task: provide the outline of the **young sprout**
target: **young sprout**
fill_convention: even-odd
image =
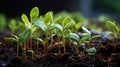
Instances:
[[[16,51],[18,57],[19,53],[19,48],[20,44],[19,37],[18,37],[14,35],[11,35],[14,37],[5,37],[4,40],[10,42],[17,42],[17,53]]]
[[[76,33],[69,33],[68,35],[67,33],[67,38],[72,39],[73,40],[73,44],[75,48],[77,54],[79,50],[79,46],[78,43],[80,38],[79,37]]]
[[[29,21],[28,17],[26,16],[26,14],[22,14],[21,18],[24,23],[24,26],[27,27],[24,29],[23,30],[26,30],[22,32],[19,32],[18,36],[16,36],[14,35],[15,37],[11,37],[11,38],[5,38],[5,40],[9,40],[9,41],[16,41],[19,44],[17,45],[17,56],[19,54],[19,46],[22,46],[22,49],[23,49],[23,55],[26,60],[26,49],[28,48],[26,47],[27,41],[28,39],[30,39],[31,50],[32,50],[32,38],[31,37],[32,37],[33,32],[36,30],[36,27],[33,25],[34,24]],[[30,20],[32,21],[38,17],[38,14],[39,14],[38,8],[36,7],[31,10],[31,12],[30,12],[30,17],[31,19]],[[12,31],[12,33],[14,33],[18,29],[19,26],[17,25],[17,23],[15,22],[15,20],[12,19],[9,25],[9,27],[11,28]],[[20,24],[20,23],[19,23]],[[21,26],[21,25],[20,25]],[[23,26],[23,25],[22,25]],[[13,34],[12,35],[13,35]]]
[[[18,28],[17,22],[13,19],[12,18],[9,24],[9,26],[13,34],[14,33],[15,35],[15,32]]]
[[[116,45],[118,41],[118,37],[120,36],[120,27],[115,24],[115,23],[110,21],[106,21],[106,26],[113,32],[111,33],[115,38],[114,45]]]
[[[86,50],[86,51],[91,57],[92,55],[95,61],[95,55],[97,51],[96,48],[93,47]]]
[[[20,43],[24,44],[22,45],[23,47],[23,55],[26,60],[26,47],[27,49],[26,44],[27,44],[26,41],[31,37],[32,33],[33,32],[29,29],[25,31],[20,35],[19,39]]]
[[[64,51],[64,55],[66,52],[66,39],[67,35],[71,32],[74,32],[76,23],[75,22],[72,18],[68,17],[64,17],[66,18],[62,21],[62,25],[63,29],[62,32],[61,36],[62,34],[62,39]]]
[[[56,22],[56,23],[53,23],[50,25],[49,29],[53,30],[53,33],[55,33],[59,37],[57,38],[58,43],[60,43],[62,41],[63,50],[64,50],[63,53],[65,54],[66,53],[66,38],[67,38],[67,35],[70,31],[69,30],[73,30],[75,26],[75,22],[70,17],[65,17],[61,24],[60,24]],[[59,54],[60,54],[60,44],[58,44],[58,47],[59,47]],[[70,29],[68,30],[68,29]]]
[[[23,21],[26,28],[30,30],[31,30],[31,34],[29,38],[28,37],[29,41],[30,49],[33,50],[32,47],[33,46],[32,41],[33,43],[32,37],[34,33],[37,33],[35,32],[37,28],[36,25],[39,25],[43,22],[39,21],[38,15],[39,17],[39,11],[38,7],[34,7],[30,12],[30,21],[28,18],[26,14],[22,14],[21,17],[22,21]],[[43,26],[42,24],[41,26]]]
[[[44,55],[46,55],[46,48],[45,44],[47,41],[42,39],[38,36],[33,36],[33,39],[37,40],[37,42],[41,42],[44,48]],[[39,46],[37,43],[37,51],[39,47]]]
[[[24,47],[21,49],[23,49],[23,53],[25,60],[26,58],[26,42],[29,38],[31,35],[31,30],[27,29],[29,30],[27,30],[22,33],[21,34],[19,37],[14,35],[11,35],[14,37],[7,37],[3,39],[6,41],[13,42],[17,42],[17,56],[19,53],[19,46],[20,46]]]
[[[97,51],[94,47],[92,48],[90,48],[85,51],[90,55],[95,55]]]
[[[82,27],[82,29],[84,31],[84,33],[82,33],[82,37],[79,39],[79,45],[81,45],[83,48],[86,49],[86,42],[87,44],[90,44],[90,42],[92,39],[100,37],[100,35],[94,35],[94,36],[91,36],[91,32],[86,27]],[[83,50],[83,54],[85,51]],[[89,45],[90,47],[91,45]],[[84,43],[84,44],[83,43]],[[83,45],[82,45],[83,44]],[[94,47],[94,46],[93,46]]]
[[[82,36],[82,37],[79,42],[84,42],[89,44],[92,39],[100,37],[100,35],[97,35],[91,36],[91,32],[85,27],[82,27],[82,29],[84,32]]]
[[[35,52],[32,50],[28,50],[26,51],[31,53],[31,54],[32,60]]]
[[[46,44],[48,41],[49,40],[56,34],[54,34],[52,35],[51,36],[44,39],[39,38],[39,36],[33,36],[33,40],[34,39],[40,42],[41,42],[44,47],[44,55],[48,54],[46,53],[47,47],[46,49]],[[38,46],[38,45],[37,44],[37,46]],[[37,48],[38,50],[38,47]]]
[[[62,36],[62,34],[61,36],[63,28],[60,24],[56,23],[53,23],[55,24],[51,24],[49,27],[49,29],[53,30],[53,34],[54,33],[59,37],[57,39],[59,51],[58,52],[59,56],[61,54],[60,47],[61,47],[60,44],[60,40]]]

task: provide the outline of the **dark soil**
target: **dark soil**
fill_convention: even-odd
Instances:
[[[105,38],[102,37],[92,40],[90,44],[92,44],[96,47],[97,51],[96,55],[94,56],[96,57],[88,55],[85,51],[83,54],[83,49],[84,48],[80,47],[78,52],[76,52],[73,44],[67,45],[66,46],[67,51],[64,55],[63,52],[63,47],[61,47],[61,53],[59,56],[58,51],[58,46],[57,48],[55,44],[54,46],[49,45],[49,51],[47,55],[43,55],[43,46],[41,45],[38,47],[40,48],[39,51],[38,50],[36,54],[35,52],[33,59],[32,59],[30,55],[31,55],[28,51],[27,54],[27,59],[23,59],[21,52],[18,57],[16,53],[16,43],[5,42],[3,39],[5,38],[3,37],[9,36],[9,34],[1,33],[0,34],[0,67],[120,67],[120,45],[119,40],[116,46],[114,46],[112,45],[113,41],[113,39],[106,38],[104,37]]]

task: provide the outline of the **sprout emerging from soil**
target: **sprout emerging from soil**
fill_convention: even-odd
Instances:
[[[92,48],[90,48],[85,51],[90,55],[95,55],[97,51],[94,47]]]
[[[106,20],[106,25],[109,29],[109,31],[110,29],[112,33],[110,34],[115,37],[114,44],[113,42],[114,46],[117,45],[118,39],[120,36],[120,27],[115,24],[115,22],[107,21]]]

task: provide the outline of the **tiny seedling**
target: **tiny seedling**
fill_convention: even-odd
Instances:
[[[32,60],[35,52],[32,50],[28,50],[26,51],[31,53],[31,54]]]
[[[5,37],[4,40],[10,42],[17,42],[17,52],[16,52],[18,57],[19,53],[19,48],[20,42],[18,37],[14,35],[11,35],[14,37]]]
[[[90,55],[95,55],[97,51],[94,47],[92,48],[90,48],[85,51]]]
[[[15,34],[15,32],[18,28],[18,27],[17,23],[15,19],[11,19],[10,24],[9,22],[9,26],[11,30],[12,34]]]
[[[82,36],[79,40],[79,44],[83,47],[84,47],[85,50],[86,48],[86,43],[90,45],[88,46],[93,46],[89,44],[91,43],[90,42],[92,39],[100,37],[100,35],[97,35],[91,36],[91,32],[85,27],[82,27],[82,31],[83,29],[84,33],[82,33]],[[85,52],[83,49],[83,54]],[[84,45],[81,44],[84,43]]]
[[[115,23],[110,21],[106,21],[106,26],[110,29],[112,33],[111,33],[115,38],[115,40],[113,44],[116,45],[118,41],[118,37],[120,37],[120,27],[115,24]]]
[[[93,47],[86,50],[86,52],[91,56],[93,56],[95,62],[95,56],[97,51],[96,48]]]
[[[81,42],[88,43],[89,44],[92,39],[100,37],[100,35],[97,35],[91,36],[91,32],[85,27],[82,27],[82,29],[84,32],[81,39],[78,41]]]
[[[67,39],[68,38],[73,40],[73,44],[75,48],[76,52],[77,54],[79,50],[79,46],[78,43],[80,38],[79,37],[76,33],[70,33],[67,35]]]

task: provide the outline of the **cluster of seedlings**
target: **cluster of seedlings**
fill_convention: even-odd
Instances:
[[[17,42],[17,48],[16,52],[19,57],[20,46],[22,50],[22,55],[23,55],[25,59],[26,57],[26,52],[31,52],[32,56],[33,59],[33,55],[38,51],[40,47],[39,48],[39,44],[43,44],[42,45],[44,48],[44,55],[48,54],[48,46],[51,46],[57,44],[59,50],[58,54],[60,55],[61,54],[60,47],[62,46],[64,51],[63,52],[64,55],[66,52],[66,42],[71,40],[71,38],[74,42],[78,43],[76,45],[78,49],[80,45],[81,42],[89,41],[93,38],[98,37],[96,36],[91,36],[90,32],[86,29],[88,28],[82,27],[82,29],[83,29],[85,33],[84,33],[82,38],[81,38],[76,34],[78,30],[81,26],[81,23],[75,23],[75,21],[71,18],[69,16],[62,19],[61,17],[57,17],[53,18],[53,12],[50,12],[46,13],[44,17],[43,16],[39,16],[39,9],[36,7],[35,7],[31,10],[30,15],[30,19],[25,15],[27,14],[22,14],[21,18],[23,22],[22,27],[21,25],[16,23],[17,22],[11,21],[11,23],[9,25],[10,28],[12,33],[11,32],[12,37],[5,37],[4,40],[7,41],[13,42]],[[56,42],[54,44],[53,41],[54,41],[53,38],[54,36],[58,37],[56,38]],[[36,46],[36,48],[33,48],[33,46]],[[21,32],[20,29],[20,28],[22,28]],[[68,45],[70,43],[69,41]]]
[[[75,50],[74,54],[86,54],[86,53],[95,59],[95,56],[97,52],[97,47],[96,45],[92,45],[91,42],[92,40],[101,38],[102,37],[100,34],[92,35],[92,33],[83,22],[77,21],[69,16],[53,16],[53,12],[47,12],[44,16],[40,15],[39,16],[39,11],[38,7],[34,7],[30,12],[30,14],[28,17],[26,14],[22,14],[21,16],[21,20],[23,21],[18,21],[14,20],[14,19],[10,21],[9,25],[8,25],[11,31],[10,32],[10,37],[4,37],[4,41],[10,43],[10,42],[14,44],[15,48],[14,47],[16,55],[17,56],[21,57],[25,60],[29,58],[34,59],[35,55],[37,55],[41,57],[43,57],[47,56],[51,53],[51,49],[53,48],[57,48],[57,49],[54,54],[58,56],[62,56],[66,54],[67,52],[67,46],[73,46]],[[110,31],[110,33],[109,33],[113,38],[112,46],[114,46],[118,45],[120,33],[120,27],[115,24],[115,22],[107,21],[105,22],[106,28],[107,26]],[[80,48],[82,49],[80,52]]]

